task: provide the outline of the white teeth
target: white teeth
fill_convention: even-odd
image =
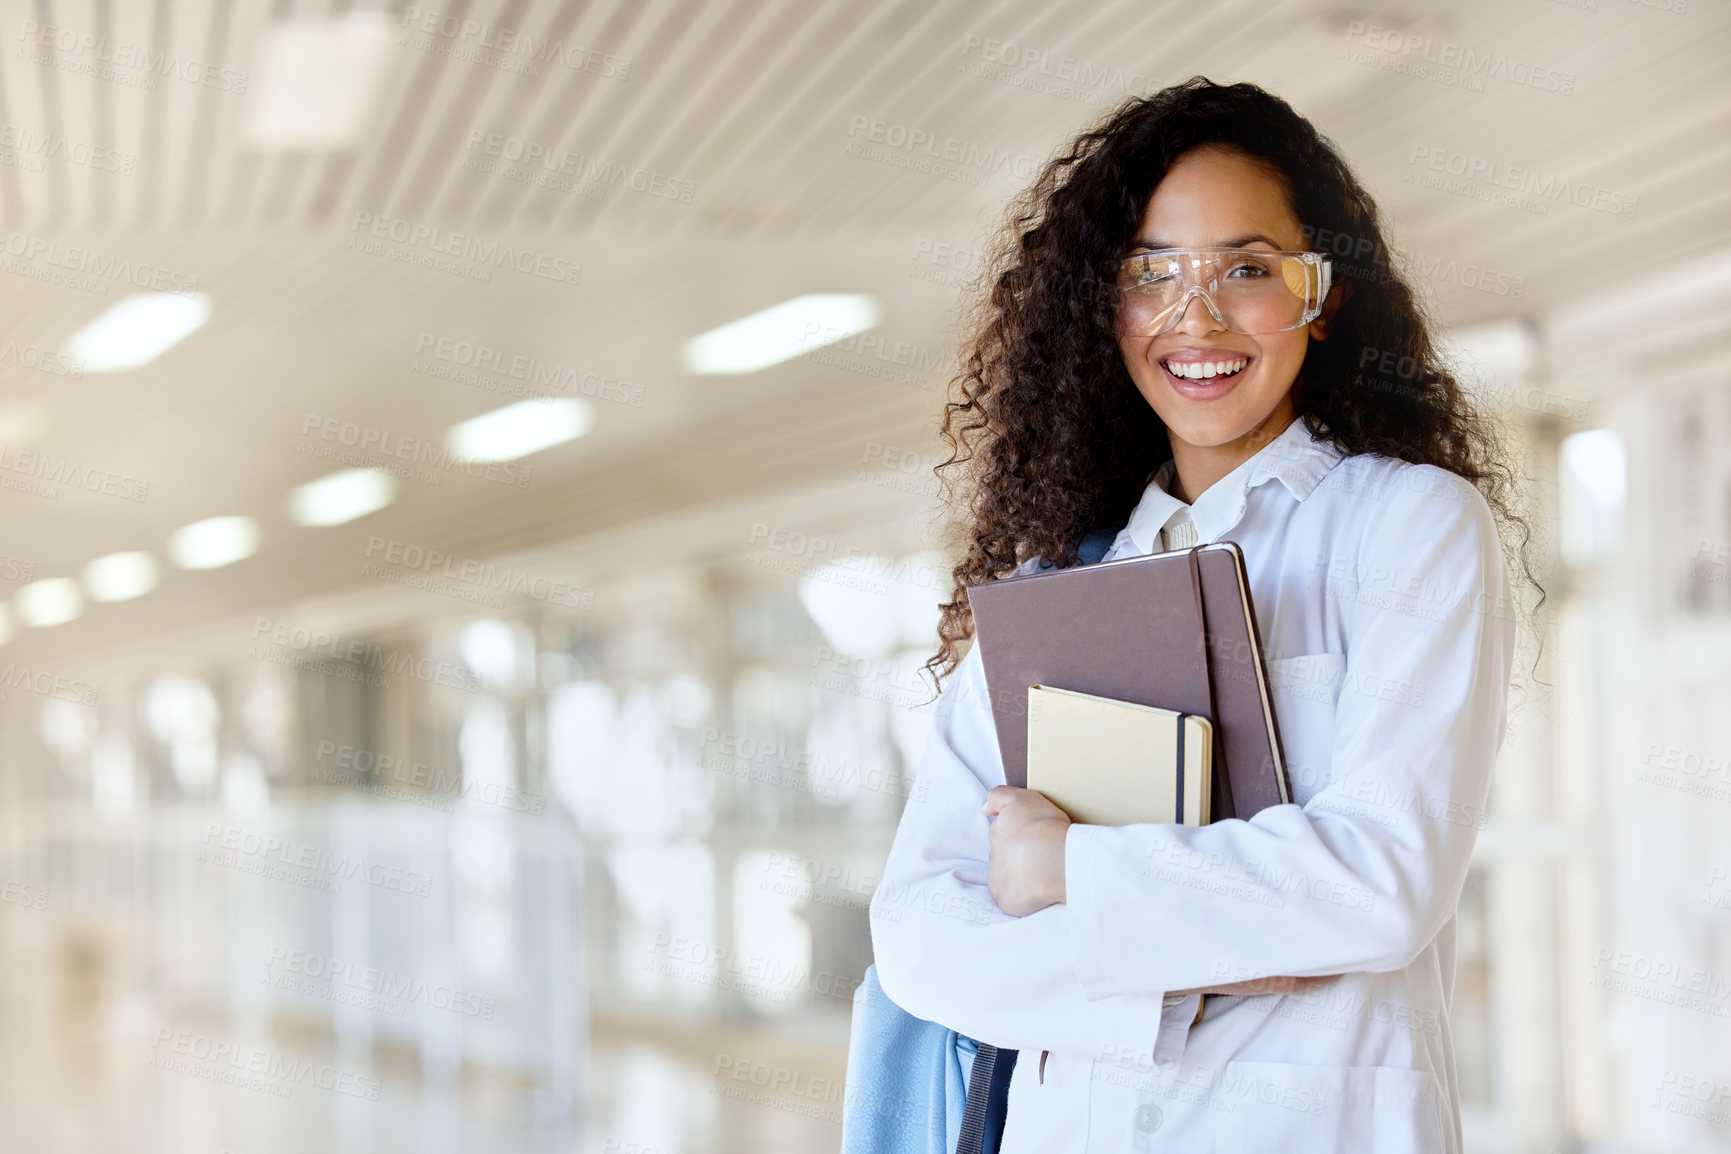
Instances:
[[[1225,375],[1231,375],[1241,371],[1246,367],[1248,360],[1241,358],[1236,360],[1193,363],[1180,363],[1170,362],[1165,365],[1173,375],[1190,379],[1205,379]]]

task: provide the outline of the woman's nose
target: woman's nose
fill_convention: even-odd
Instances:
[[[1182,330],[1195,336],[1223,330],[1227,327],[1211,295],[1198,285],[1189,290],[1170,331]],[[1200,300],[1202,308],[1192,308]]]

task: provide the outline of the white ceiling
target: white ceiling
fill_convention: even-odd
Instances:
[[[1343,149],[1403,243],[1425,256],[1525,278],[1518,302],[1435,277],[1424,282],[1439,319],[1456,326],[1523,313],[1539,318],[1731,242],[1731,4],[1691,3],[1682,15],[1627,0],[1477,2],[1350,7],[1314,2],[1125,3],[643,0],[448,0],[439,13],[629,60],[623,80],[550,64],[533,77],[396,43],[358,148],[310,155],[260,154],[244,142],[252,98],[163,75],[152,93],[102,75],[90,51],[35,57],[24,30],[47,25],[258,76],[260,39],[269,22],[347,12],[346,4],[8,0],[0,8],[0,223],[9,250],[0,272],[7,341],[51,350],[116,297],[51,283],[48,244],[192,277],[215,301],[210,325],[136,372],[65,379],[0,352],[0,446],[150,482],[145,502],[61,489],[54,500],[3,486],[10,456],[0,455],[0,552],[53,577],[116,549],[161,549],[173,528],[210,514],[250,512],[265,526],[261,553],[224,571],[168,574],[161,589],[133,603],[93,606],[73,624],[20,633],[13,660],[54,660],[189,629],[210,620],[358,586],[368,538],[381,535],[475,558],[507,554],[837,480],[874,441],[928,452],[953,335],[954,285],[918,280],[937,244],[977,250],[1025,173],[1123,94],[1111,80],[1074,100],[973,73],[989,40],[1162,85],[1200,72],[1220,81],[1255,80],[1286,96]],[[341,528],[296,529],[281,512],[287,490],[334,467],[300,450],[309,416],[440,443],[448,426],[514,398],[417,371],[417,345],[431,337],[474,342],[635,385],[643,404],[601,403],[592,435],[534,456],[526,488],[457,476],[406,484],[393,507]],[[726,379],[683,375],[677,349],[687,336],[803,292],[875,292],[887,308],[875,337],[926,363],[911,382],[894,380],[892,362],[854,350]],[[1544,215],[1409,183],[1415,146],[1467,153],[1640,199],[1633,218],[1557,203]],[[464,168],[473,131],[493,131],[691,184],[691,204],[613,187],[601,199],[512,182]],[[355,250],[357,213],[582,265],[576,285],[493,267],[488,281]],[[1571,95],[1488,79],[1479,93],[1387,68],[1414,59],[1364,47],[1366,24],[1574,75]],[[977,182],[944,179],[849,153],[861,117],[1012,157]],[[7,134],[111,148],[131,171],[115,172],[5,146]],[[1698,340],[1723,338],[1725,277],[1707,274],[1714,293],[1689,321]],[[409,5],[389,6],[398,30]]]

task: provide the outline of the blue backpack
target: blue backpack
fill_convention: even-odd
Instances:
[[[887,996],[878,982],[875,965],[869,966],[854,996],[843,1111],[842,1154],[998,1154],[1007,1110],[1007,1091],[1019,1051],[1000,1049],[908,1013]],[[1102,560],[1119,531],[1098,529],[1086,535],[1078,549],[1083,565]]]

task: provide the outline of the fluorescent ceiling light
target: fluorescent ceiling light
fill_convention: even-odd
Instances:
[[[875,327],[882,315],[877,298],[866,294],[806,294],[787,301],[689,339],[683,349],[683,365],[688,372],[701,375],[733,375],[754,372]]]
[[[296,19],[270,25],[262,45],[260,70],[248,101],[252,110],[246,133],[248,143],[260,149],[288,151],[338,151],[358,146],[370,123],[385,71],[394,53],[391,20],[382,12],[350,12],[341,17]]]
[[[206,323],[211,313],[211,299],[206,293],[150,293],[130,293],[71,336],[62,350],[64,354],[81,362],[85,372],[112,372],[135,368],[149,363]]]
[[[482,415],[454,426],[448,433],[448,446],[460,459],[476,461],[509,461],[576,438],[586,433],[593,424],[592,410],[587,403],[575,398],[548,398],[526,400]]]
[[[176,564],[185,569],[215,569],[244,559],[256,553],[260,537],[259,528],[252,518],[244,516],[218,516],[192,523],[176,531],[169,539],[169,552]]]
[[[93,600],[100,602],[120,602],[138,597],[155,589],[159,578],[159,564],[150,553],[142,551],[128,551],[109,554],[89,562],[83,569],[82,576],[83,583]]]
[[[396,495],[396,479],[389,471],[378,468],[356,468],[335,473],[291,490],[288,500],[288,515],[298,525],[309,527],[331,526],[343,524],[388,506]]]
[[[71,621],[81,615],[83,604],[77,585],[70,578],[49,578],[25,585],[18,592],[14,604],[18,617],[24,624],[35,627],[48,627]]]

